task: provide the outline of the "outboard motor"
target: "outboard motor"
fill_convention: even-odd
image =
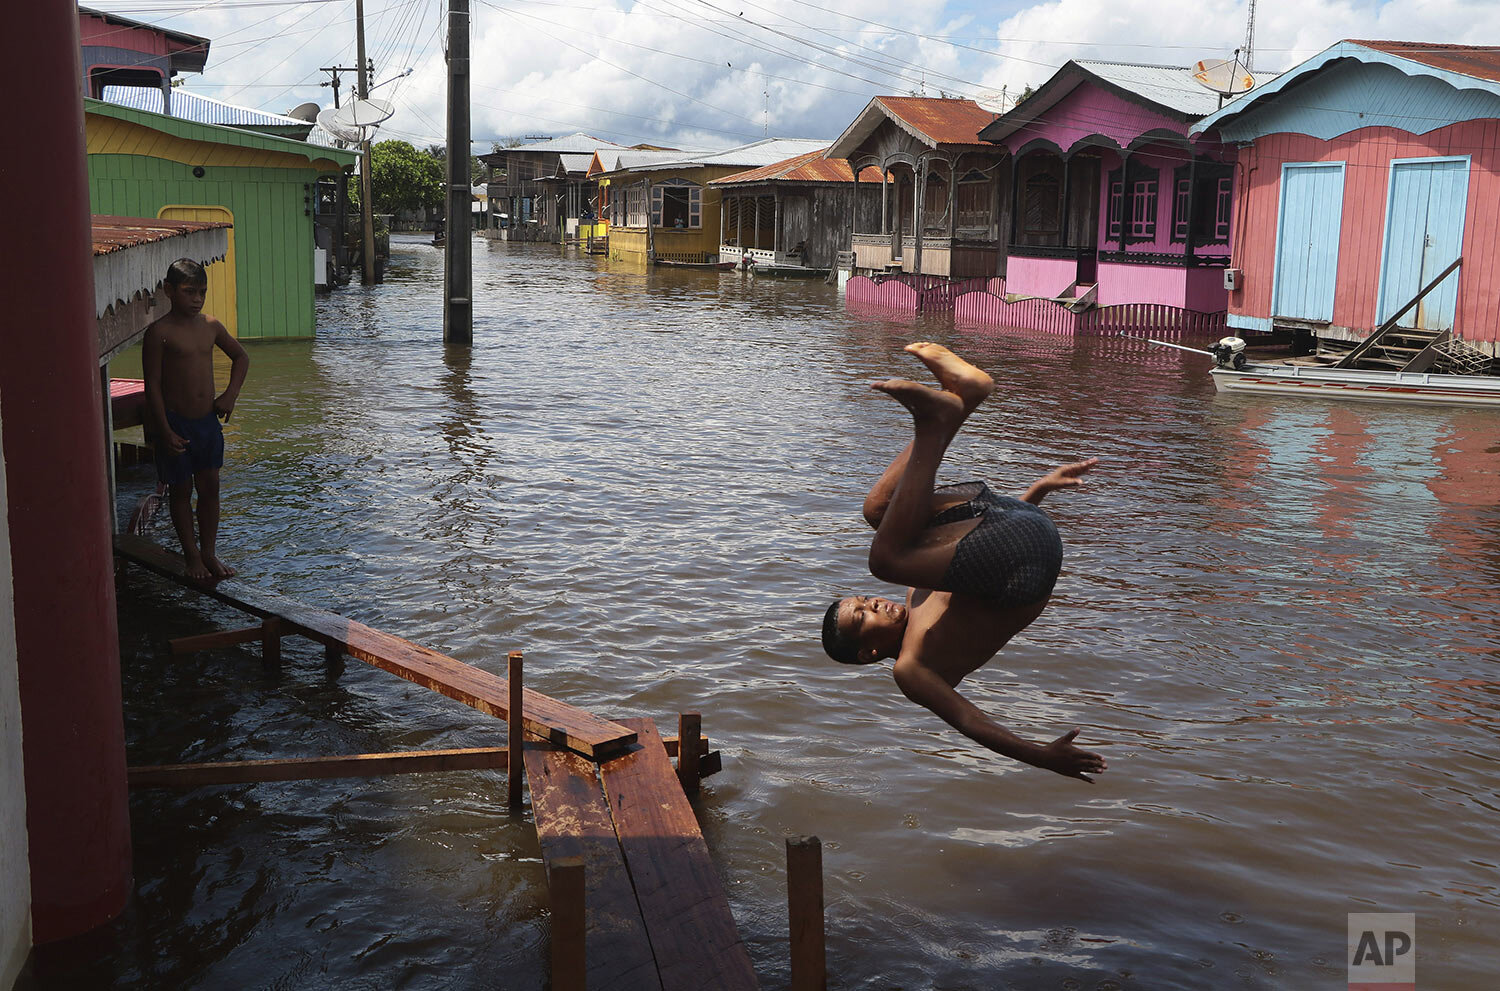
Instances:
[[[1236,370],[1242,370],[1246,363],[1245,351],[1247,346],[1245,340],[1230,335],[1209,346],[1207,350],[1215,357],[1217,366],[1223,368],[1232,368]]]

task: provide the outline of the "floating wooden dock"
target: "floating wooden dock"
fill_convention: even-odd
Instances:
[[[553,991],[754,991],[759,985],[688,796],[697,791],[698,779],[720,769],[720,755],[702,738],[697,714],[682,715],[676,739],[664,739],[651,719],[608,720],[520,686],[520,652],[511,653],[508,680],[343,617],[252,586],[240,578],[201,583],[188,578],[181,557],[140,537],[116,536],[117,556],[262,619],[260,626],[179,639],[172,644],[177,653],[260,640],[268,661],[279,660],[280,637],[299,634],[324,644],[330,658],[345,653],[510,722],[508,747],[135,767],[130,769],[131,787],[180,787],[480,768],[508,769],[513,807],[519,805],[520,770],[529,778],[533,816],[549,881],[553,919]],[[821,867],[813,880],[801,869],[792,885],[817,893],[816,946],[793,931],[793,987],[822,987]],[[793,929],[814,932],[804,920]]]

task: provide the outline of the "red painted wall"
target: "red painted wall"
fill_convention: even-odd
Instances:
[[[164,55],[175,49],[181,49],[184,45],[171,43],[164,33],[148,29],[108,23],[102,18],[79,11],[77,15],[81,43],[85,45],[114,47],[147,54]]]
[[[0,109],[0,127],[8,134],[28,134],[29,153],[0,156],[0,189],[46,191],[46,195],[13,195],[6,205],[10,237],[0,240],[0,270],[17,290],[7,295],[6,330],[0,334],[0,406],[11,545],[35,942],[41,943],[73,935],[105,922],[123,907],[130,888],[130,848],[118,648],[92,281],[92,239],[86,167],[77,12],[71,3],[12,3],[1,49],[7,62],[41,83]]]
[[[1339,258],[1333,324],[1363,337],[1375,326],[1391,159],[1472,155],[1455,328],[1468,341],[1500,342],[1500,150],[1500,119],[1461,122],[1418,135],[1387,127],[1364,128],[1328,141],[1301,134],[1283,133],[1264,136],[1240,151],[1233,233],[1233,266],[1244,270],[1243,289],[1230,294],[1230,314],[1270,318],[1282,163],[1291,162],[1346,162]]]

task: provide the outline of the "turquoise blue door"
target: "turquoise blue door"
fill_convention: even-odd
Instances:
[[[1392,162],[1378,306],[1379,323],[1390,318],[1461,254],[1467,197],[1469,161],[1465,158]],[[1402,326],[1451,331],[1455,318],[1459,273],[1454,272],[1397,322]]]
[[[1288,164],[1283,166],[1272,299],[1273,316],[1303,320],[1329,322],[1333,315],[1342,211],[1344,172],[1343,162],[1313,164]]]

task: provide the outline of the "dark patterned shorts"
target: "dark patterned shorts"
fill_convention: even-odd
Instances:
[[[1004,607],[1019,607],[1039,602],[1051,594],[1059,573],[1063,556],[1062,542],[1054,523],[1040,507],[1016,498],[994,495],[982,481],[940,487],[935,492],[957,495],[967,500],[934,516],[928,526],[936,526],[980,517],[980,523],[960,540],[945,575],[943,590],[990,600]]]

